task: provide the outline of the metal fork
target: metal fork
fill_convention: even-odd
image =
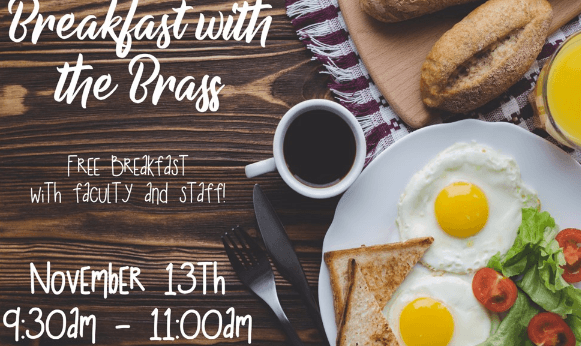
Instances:
[[[281,323],[284,331],[293,346],[303,346],[302,342],[286,316],[281,306],[277,295],[274,276],[270,263],[265,251],[243,230],[238,226],[230,232],[226,232],[221,238],[230,261],[234,269],[241,281],[246,286],[267,304],[276,315]]]

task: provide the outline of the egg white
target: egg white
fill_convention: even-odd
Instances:
[[[472,273],[485,266],[490,258],[498,252],[504,253],[512,246],[522,219],[522,207],[527,206],[538,206],[538,199],[534,191],[525,186],[522,181],[519,167],[513,158],[488,147],[474,143],[457,143],[442,152],[414,175],[401,196],[398,205],[398,216],[396,222],[402,240],[430,236],[434,238],[434,242],[423,257],[422,263],[433,270],[455,273]],[[454,237],[443,231],[438,223],[434,210],[435,200],[441,190],[455,182],[466,182],[474,184],[480,188],[487,197],[489,212],[487,223],[481,231],[473,236],[465,238]]]
[[[471,277],[466,275],[446,274],[438,274],[431,271],[417,264],[402,284],[396,291],[384,309],[383,312],[400,345],[405,345],[401,336],[399,320],[402,310],[410,303],[419,298],[431,298],[444,304],[452,315],[454,322],[454,332],[448,346],[466,346],[477,345],[484,341],[490,336],[493,329],[498,323],[498,315],[489,313],[474,297],[471,286]]]

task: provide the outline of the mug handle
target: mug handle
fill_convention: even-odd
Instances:
[[[267,173],[276,171],[276,164],[274,158],[271,158],[251,164],[250,164],[245,167],[245,171],[247,178],[251,178]]]

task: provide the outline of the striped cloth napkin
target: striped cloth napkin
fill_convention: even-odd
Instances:
[[[406,124],[402,122],[388,104],[371,79],[349,34],[338,4],[337,0],[286,0],[287,14],[291,19],[299,37],[313,54],[315,59],[323,63],[324,68],[322,72],[331,75],[330,88],[340,103],[351,111],[358,119],[365,133],[367,142],[367,152],[366,165],[380,153],[396,141],[412,131]],[[540,70],[545,62],[566,38],[576,32],[581,31],[581,14],[549,37],[537,60],[523,78],[505,93],[485,106],[469,114],[458,116],[444,120],[448,122],[468,118],[474,118],[494,122],[502,121],[509,122],[533,132],[555,143],[544,130],[535,128],[533,121],[533,109],[528,101],[527,96],[534,86]],[[562,147],[572,155],[577,161],[581,162],[581,152]]]

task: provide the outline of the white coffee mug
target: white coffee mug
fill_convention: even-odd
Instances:
[[[364,134],[361,127],[353,114],[344,107],[337,103],[328,100],[318,99],[314,99],[301,102],[290,109],[283,117],[278,125],[274,136],[273,145],[273,158],[254,163],[245,167],[246,176],[250,178],[270,172],[278,171],[285,182],[295,191],[307,197],[320,199],[332,197],[340,194],[346,190],[356,179],[362,171],[364,164],[366,152],[366,143]],[[329,186],[321,187],[315,187],[306,185],[296,178],[290,171],[285,161],[283,146],[285,135],[290,125],[299,115],[314,110],[322,110],[330,112],[340,117],[348,124],[354,135],[356,148],[354,161],[352,166],[348,173],[337,183]]]

